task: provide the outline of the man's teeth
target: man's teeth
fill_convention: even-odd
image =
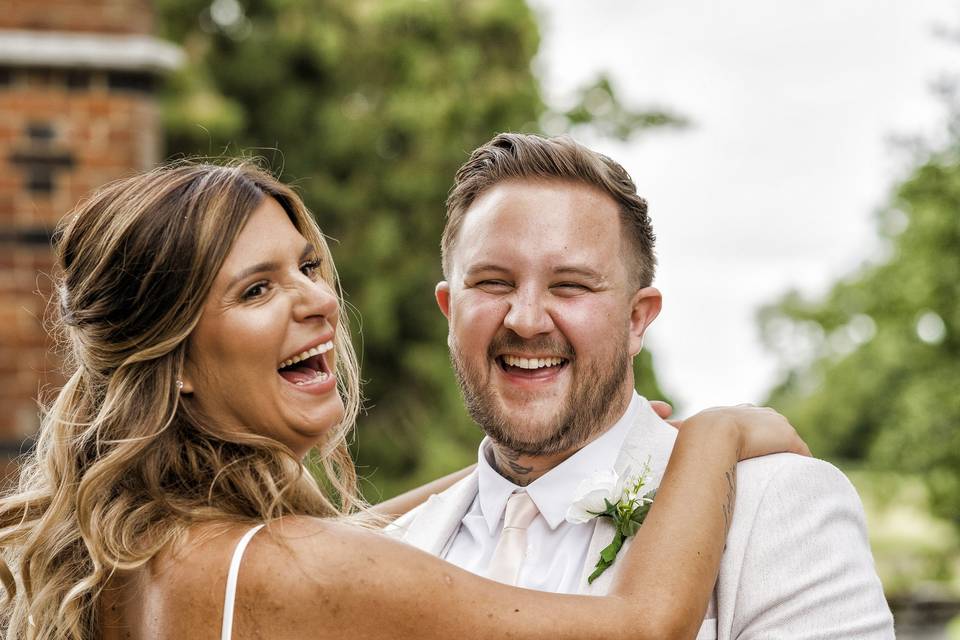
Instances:
[[[325,353],[333,349],[333,341],[329,341],[294,356],[282,362],[280,368],[285,368],[314,356]]]
[[[329,376],[327,372],[314,371],[314,378],[309,380],[303,380],[293,383],[298,386],[302,386],[308,384],[312,384],[315,382],[319,381],[321,382],[326,380]]]
[[[564,360],[558,357],[540,358],[523,358],[504,354],[503,359],[506,365],[526,369],[536,369],[551,366],[559,366]]]

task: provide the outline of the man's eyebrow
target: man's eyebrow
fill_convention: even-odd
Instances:
[[[557,275],[578,275],[596,281],[604,281],[605,279],[604,275],[597,271],[585,266],[573,265],[566,265],[557,267],[552,272]]]
[[[255,264],[242,270],[229,281],[226,289],[231,289],[237,282],[241,281],[254,274],[275,271],[279,269],[278,263],[270,261]],[[316,252],[312,244],[308,242],[305,246],[300,255],[297,261],[301,261]]]
[[[477,273],[493,271],[502,272],[509,271],[504,267],[494,263],[482,263],[473,265],[468,268],[465,273],[466,276],[470,276]]]

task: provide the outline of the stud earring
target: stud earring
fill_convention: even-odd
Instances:
[[[184,385],[183,381],[179,379],[177,379],[175,383],[176,387],[179,392],[182,392]]]

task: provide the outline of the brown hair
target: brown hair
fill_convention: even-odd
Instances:
[[[464,217],[471,206],[483,193],[501,181],[513,179],[537,179],[574,181],[594,187],[611,197],[619,206],[622,237],[629,248],[628,271],[638,288],[649,286],[653,280],[656,261],[654,253],[655,236],[647,213],[647,202],[637,194],[636,185],[622,166],[608,157],[589,149],[566,136],[547,138],[531,134],[501,133],[474,151],[466,163],[458,171],[446,203],[447,219],[441,242],[443,270],[446,278],[450,276],[450,261]]]
[[[335,339],[338,385],[347,411],[317,452],[317,462],[336,498],[329,498],[303,464],[283,444],[248,430],[228,429],[204,419],[176,387],[188,350],[188,338],[198,322],[211,285],[248,218],[266,197],[273,197],[320,255],[319,275],[338,292],[337,276],[324,237],[297,194],[249,162],[231,166],[178,163],[107,185],[65,218],[57,233],[58,271],[54,326],[67,349],[69,378],[43,417],[35,449],[24,464],[18,489],[0,500],[0,573],[9,595],[0,620],[8,638],[100,638],[97,599],[114,571],[138,568],[198,522],[265,522],[289,514],[339,516],[361,505],[345,437],[360,407],[358,370],[342,307]]]

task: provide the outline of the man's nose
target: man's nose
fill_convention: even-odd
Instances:
[[[521,337],[528,338],[541,334],[548,333],[553,330],[554,324],[545,300],[542,295],[535,292],[523,291],[517,291],[513,298],[509,309],[504,319],[503,325]]]
[[[298,290],[298,295],[294,308],[294,316],[297,321],[306,321],[312,319],[325,319],[333,326],[337,321],[339,309],[338,299],[332,287],[323,279],[313,280],[305,276],[297,282]]]

